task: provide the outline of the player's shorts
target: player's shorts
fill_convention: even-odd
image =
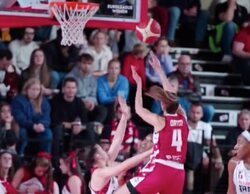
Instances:
[[[127,184],[127,186],[131,194],[182,194],[183,192],[184,183],[185,179],[185,173],[184,169],[179,169],[175,168],[165,165],[157,163],[156,163],[153,170],[142,169],[142,171],[135,177],[131,179],[130,180]]]

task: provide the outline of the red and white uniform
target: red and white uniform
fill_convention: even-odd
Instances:
[[[138,147],[139,141],[139,132],[138,130],[132,121],[128,121],[125,133],[122,144],[120,152],[121,151],[126,151],[130,152],[130,149],[133,147],[131,146]],[[117,126],[118,128],[119,120],[115,119],[114,119],[111,124],[111,135],[110,139],[112,143],[112,141],[116,132]]]
[[[66,185],[65,184],[62,190],[62,194],[71,194],[70,187],[69,189],[68,183],[68,181]],[[81,185],[81,190],[83,186],[83,182]],[[77,175],[73,175],[71,176],[75,176]],[[70,176],[68,179],[69,181]]]
[[[250,194],[250,170],[248,170],[245,166],[243,161],[240,161],[235,168],[233,176],[233,181],[235,185],[236,191],[237,194]]]
[[[12,186],[10,182],[6,181],[0,179],[0,194],[17,194],[17,192],[13,186]]]
[[[91,187],[89,184],[89,186],[91,193],[92,194],[113,194],[119,187],[118,181],[116,177],[112,177],[108,183],[102,190],[98,191],[94,191]]]
[[[184,165],[186,158],[187,147],[188,131],[188,125],[185,117],[177,114],[171,115],[165,115],[165,125],[163,129],[159,132],[155,132],[153,136],[154,150],[149,162],[146,165],[139,173],[136,177],[132,178],[128,184],[128,187],[131,193],[156,194],[158,193],[163,194],[182,194],[183,190],[184,182],[185,178]]]

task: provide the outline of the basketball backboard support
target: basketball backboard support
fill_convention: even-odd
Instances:
[[[85,25],[88,27],[102,28],[125,29],[134,29],[139,23],[143,23],[147,21],[147,2],[144,0],[88,0],[89,3],[97,3],[101,6],[99,10],[90,21]],[[15,27],[38,26],[59,25],[55,18],[51,17],[51,14],[48,8],[48,1],[43,0],[41,5],[37,5],[34,7],[29,7],[21,8],[18,3],[8,8],[0,8],[0,28],[5,27]]]

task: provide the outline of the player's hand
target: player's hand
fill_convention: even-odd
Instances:
[[[151,51],[150,53],[149,62],[149,63],[156,72],[158,72],[162,70],[162,68],[159,60],[155,54]]]
[[[135,81],[137,85],[141,84],[142,82],[141,78],[136,71],[135,67],[133,66],[131,66],[132,76]]]
[[[130,114],[130,109],[126,102],[126,101],[122,96],[118,96],[118,101],[121,108],[121,112],[127,117],[125,118],[128,118]]]

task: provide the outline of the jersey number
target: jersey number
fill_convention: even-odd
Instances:
[[[181,130],[179,129],[175,129],[174,131],[173,129],[172,141],[171,145],[172,147],[176,147],[176,151],[179,152],[181,152],[182,142],[182,137]]]

